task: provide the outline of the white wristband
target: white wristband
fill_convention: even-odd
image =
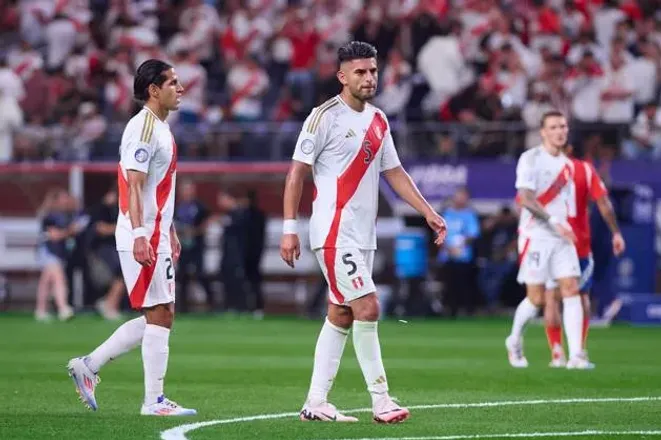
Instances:
[[[133,236],[133,238],[136,239],[140,237],[147,237],[147,231],[145,227],[137,227],[139,228],[135,228],[132,230]]]
[[[563,223],[560,219],[554,216],[550,216],[552,217],[549,217],[548,222],[550,225],[558,225]]]
[[[285,219],[283,222],[283,234],[292,234],[296,235],[297,233],[297,220],[295,219]]]

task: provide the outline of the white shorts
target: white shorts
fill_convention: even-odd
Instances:
[[[517,280],[520,284],[533,285],[546,285],[547,280],[555,280],[564,278],[579,277],[581,273],[577,251],[573,243],[565,240],[549,240],[519,237],[518,245],[520,265]]]
[[[579,292],[588,293],[591,288],[592,284],[592,278],[594,271],[594,262],[593,257],[591,254],[586,258],[579,258],[579,264],[581,272],[580,277],[578,282]],[[556,281],[551,279],[546,282],[546,290],[553,290],[559,286]]]
[[[329,286],[329,299],[331,303],[338,305],[347,305],[351,301],[377,291],[372,278],[372,273],[374,257],[374,250],[361,250],[354,248],[322,248],[314,251]]]
[[[157,254],[155,263],[148,267],[141,266],[135,259],[132,252],[126,251],[119,251],[119,258],[123,276],[129,296],[130,302],[132,308],[138,310],[162,304],[174,303],[175,299],[175,272],[171,254]]]

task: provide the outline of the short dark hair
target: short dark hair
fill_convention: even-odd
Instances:
[[[351,41],[341,46],[338,50],[338,64],[342,64],[344,62],[359,59],[377,58],[377,49],[372,45],[368,43],[359,41]]]
[[[542,115],[540,122],[540,127],[543,128],[547,119],[553,117],[563,117],[564,119],[565,115],[563,113],[558,110],[549,110]]]
[[[152,84],[161,87],[167,78],[165,74],[166,71],[172,68],[172,66],[165,62],[157,59],[149,59],[141,64],[137,70],[134,81],[134,98],[139,101],[146,102],[149,98],[149,86]]]

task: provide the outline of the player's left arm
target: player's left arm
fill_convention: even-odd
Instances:
[[[612,240],[613,252],[617,257],[624,252],[626,245],[618,224],[616,216],[605,185],[592,165],[588,164],[591,172],[590,191],[590,196],[595,202],[602,217],[607,224],[613,236]]]
[[[391,134],[389,131],[384,141],[384,151],[381,162],[381,171],[386,180],[397,194],[424,217],[432,230],[438,234],[435,240],[435,244],[441,245],[445,239],[447,231],[445,220],[436,212],[422,195],[410,176],[402,166],[395,149]]]
[[[170,229],[170,240],[171,248],[173,263],[176,265],[179,259],[181,252],[181,243],[177,234],[174,221],[172,223]]]

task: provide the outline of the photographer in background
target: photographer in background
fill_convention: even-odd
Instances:
[[[88,262],[91,270],[95,274],[94,279],[98,281],[103,279],[108,280],[109,287],[105,296],[99,299],[95,305],[98,312],[107,320],[117,320],[121,318],[120,311],[120,305],[125,288],[118,254],[116,249],[115,232],[117,220],[119,212],[116,185],[113,185],[104,195],[101,203],[92,214],[92,237],[91,241],[92,255]],[[99,273],[103,271],[103,276]]]
[[[189,294],[192,281],[197,280],[203,288],[206,296],[208,309],[213,311],[214,303],[214,297],[209,278],[205,273],[204,266],[204,256],[206,249],[205,239],[208,225],[212,217],[206,207],[196,196],[196,187],[192,181],[186,180],[180,184],[179,195],[175,209],[174,219],[182,248],[176,274],[179,284],[177,291],[179,297],[177,303],[178,311],[186,313],[189,309]]]

